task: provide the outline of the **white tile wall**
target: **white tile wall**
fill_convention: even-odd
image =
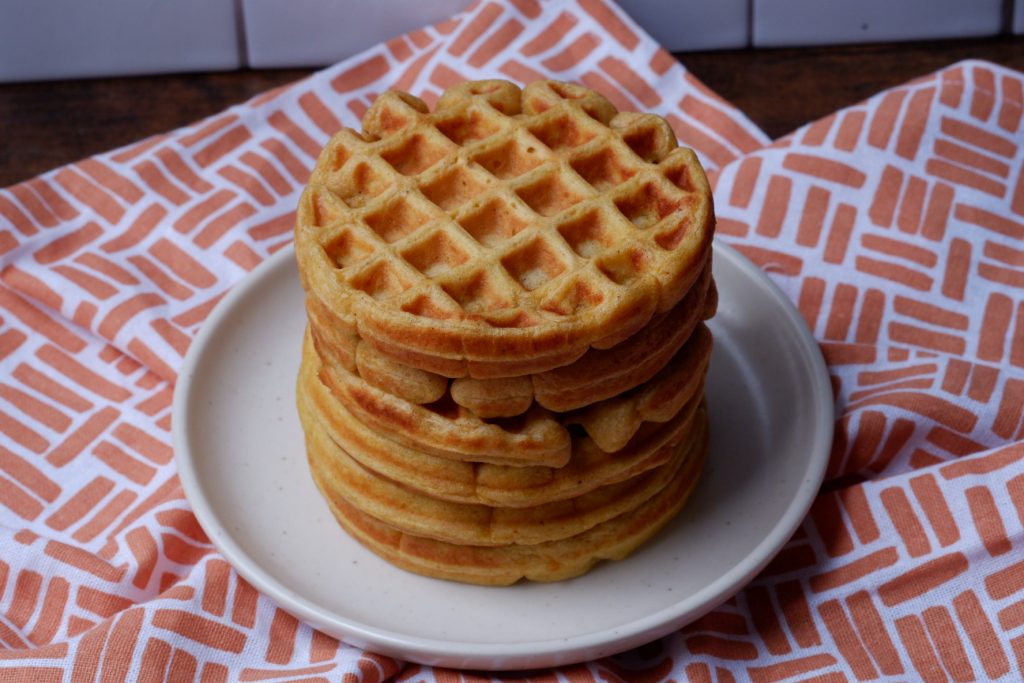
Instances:
[[[993,35],[1000,31],[1002,18],[1002,0],[752,0],[752,44],[757,47],[887,41]]]
[[[749,0],[619,0],[619,5],[664,47],[670,51],[687,51],[746,47],[749,39]]]
[[[469,0],[242,0],[242,8],[246,30],[247,62],[254,68],[286,66],[312,66],[329,64],[405,32],[445,19],[468,5]]]
[[[441,20],[465,7],[471,0],[0,0],[0,81],[33,80],[178,71],[225,70],[247,65],[254,67],[316,66],[330,63],[406,31]],[[1001,30],[1003,0],[618,0],[624,10],[669,50],[680,51],[759,46],[799,45],[993,35]],[[1012,31],[1024,35],[1024,0],[1005,0],[1013,5]]]
[[[236,15],[233,0],[0,0],[0,81],[29,80],[183,71],[236,69],[241,65]]]

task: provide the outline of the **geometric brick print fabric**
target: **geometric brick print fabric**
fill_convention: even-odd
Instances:
[[[714,181],[719,236],[760,265],[797,304],[824,350],[837,398],[837,431],[825,486],[806,522],[765,572],[734,598],[682,631],[621,656],[532,675],[539,681],[1017,680],[1024,663],[1024,217],[1024,76],[990,64],[967,61],[832,115],[773,144],[737,110],[700,84],[617,9],[603,0],[481,2],[442,24],[411,33],[193,126],[65,167],[0,192],[0,644],[0,680],[117,680],[134,671],[183,680],[475,681],[472,675],[412,665],[345,646],[294,619],[243,581],[213,549],[189,510],[175,473],[169,431],[172,384],[189,342],[216,302],[253,267],[289,241],[294,206],[320,146],[339,125],[354,126],[375,95],[392,86],[417,93],[429,102],[457,78],[503,77],[522,82],[544,77],[579,81],[607,94],[620,107],[666,114],[684,143],[696,149]]]
[[[1024,276],[1024,75],[986,63],[969,60],[831,115],[723,168],[715,182],[718,235],[760,265],[799,307],[825,353],[837,399],[837,429],[825,485],[804,525],[765,572],[733,600],[684,630],[677,651],[686,653],[684,670],[697,680],[711,680],[717,670],[756,680],[1021,680],[1024,660]]]
[[[290,240],[294,209],[320,148],[341,125],[355,126],[376,95],[391,87],[411,90],[432,103],[446,86],[461,78],[503,77],[522,82],[544,77],[584,82],[603,91],[623,109],[652,109],[668,116],[676,129],[713,169],[769,142],[741,113],[704,87],[616,8],[599,0],[481,2],[446,22],[402,36],[298,82],[189,127],[50,172],[0,193],[0,563],[0,677],[13,674],[37,680],[118,680],[127,671],[146,671],[153,679],[262,680],[303,677],[374,681],[410,670],[404,664],[349,648],[299,622],[241,580],[212,548],[190,511],[174,469],[169,428],[173,380],[192,337],[217,301],[254,266]]]

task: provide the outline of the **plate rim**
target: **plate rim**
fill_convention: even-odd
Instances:
[[[174,459],[188,504],[215,548],[241,576],[291,614],[349,644],[374,652],[423,664],[492,670],[504,670],[565,665],[620,652],[661,637],[695,620],[736,594],[774,558],[805,518],[824,479],[833,436],[834,422],[834,398],[828,372],[820,347],[791,299],[759,268],[735,248],[716,238],[713,243],[714,256],[725,258],[773,299],[799,343],[794,352],[812,380],[811,399],[817,413],[810,462],[790,504],[764,539],[739,562],[699,590],[673,602],[662,609],[621,624],[560,639],[499,643],[462,642],[395,632],[356,620],[318,606],[267,574],[221,524],[203,492],[188,443],[191,392],[195,370],[210,342],[239,300],[295,257],[293,244],[287,244],[258,265],[231,288],[205,320],[190,345],[178,374],[172,401],[172,436]]]

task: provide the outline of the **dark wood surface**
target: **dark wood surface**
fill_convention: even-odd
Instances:
[[[271,88],[304,77],[306,70],[245,70],[234,72],[9,84],[0,84],[0,187],[4,187],[81,158],[185,125]],[[772,137],[779,137],[808,122],[881,91],[965,59],[984,59],[1024,72],[1024,37],[1001,36],[996,38],[916,43],[682,53],[675,55],[705,84],[736,105]]]

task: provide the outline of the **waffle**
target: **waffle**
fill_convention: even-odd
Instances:
[[[324,147],[298,205],[295,232],[296,255],[308,320],[296,393],[311,473],[334,515],[354,538],[397,565],[426,575],[484,584],[557,580],[581,574],[602,559],[621,559],[665,525],[685,503],[703,467],[709,439],[703,389],[713,343],[705,321],[718,307],[710,253],[715,221],[708,182],[692,150],[679,148],[667,121],[651,114],[621,113],[603,96],[580,86],[546,81],[521,88],[501,80],[463,83],[446,91],[433,111],[411,94],[382,94],[364,115],[361,132],[343,129]]]
[[[399,364],[378,351],[371,345],[361,341],[356,345],[355,364],[355,372],[370,385],[415,404],[427,404],[442,400],[449,388],[449,381],[439,375]],[[514,412],[506,412],[503,416],[512,416],[524,413],[530,405],[526,405]]]
[[[425,404],[440,400],[450,387],[451,399],[480,418],[509,417],[524,413],[535,400],[543,407],[556,411],[572,410],[629,390],[653,377],[681,347],[701,320],[713,317],[717,306],[717,294],[709,268],[705,267],[704,271],[689,293],[671,310],[656,316],[649,324],[626,340],[608,349],[590,349],[576,361],[565,366],[536,374],[506,378],[478,379],[467,377],[450,380],[440,375],[403,365],[378,352],[374,347],[357,338],[339,348],[329,335],[335,328],[322,324],[310,325],[320,352],[332,362],[358,374],[371,385],[412,403]],[[310,320],[318,319],[318,314],[311,309]]]
[[[562,539],[527,545],[514,544],[486,547],[450,543],[401,531],[362,511],[344,497],[326,486],[314,470],[314,477],[338,522],[358,541],[393,564],[419,574],[452,580],[487,585],[509,585],[524,578],[535,581],[554,581],[567,579],[584,573],[600,560],[621,560],[667,525],[684,506],[695,486],[703,467],[707,448],[707,424],[702,422],[700,432],[692,446],[693,452],[664,488],[629,513],[618,515],[579,534]]]
[[[684,463],[693,446],[691,442],[679,443],[668,462],[636,476],[597,488],[569,499],[532,506],[503,507],[479,504],[456,503],[429,496],[386,478],[361,465],[333,441],[320,423],[315,419],[304,422],[310,467],[321,488],[341,497],[361,511],[404,533],[462,545],[487,546],[542,543],[574,536],[617,516],[630,513],[665,487]]]
[[[354,359],[353,343],[360,338],[400,364],[449,377],[495,378],[537,373],[574,362],[590,348],[610,348],[638,331],[657,313],[670,310],[688,292],[709,256],[713,226],[712,198],[706,178],[692,150],[678,147],[666,121],[652,114],[618,113],[604,97],[577,85],[537,82],[522,90],[502,80],[464,83],[447,91],[433,112],[413,96],[392,92],[381,95],[364,117],[362,134],[345,129],[335,135],[321,154],[298,207],[295,244],[301,279],[308,293],[315,334],[351,346],[334,352]]]
[[[615,453],[604,452],[584,433],[572,434],[571,458],[563,467],[508,465],[462,461],[439,457],[408,447],[384,437],[353,416],[319,379],[319,358],[315,355],[304,355],[299,375],[297,393],[299,413],[304,424],[315,420],[337,445],[365,468],[423,494],[454,502],[510,507],[534,506],[580,496],[600,487],[631,478],[667,462],[678,443],[693,440],[698,425],[704,422],[703,396],[696,396],[668,422],[643,424],[626,446]]]
[[[484,421],[451,401],[433,403],[428,407],[406,401],[371,385],[357,375],[337,366],[331,366],[320,358],[318,377],[340,403],[363,423],[402,444],[438,456],[455,460],[511,465],[538,465],[561,467],[568,461],[571,450],[570,435],[551,413],[537,406],[510,421],[498,423]],[[312,362],[311,357],[319,355],[312,334],[307,334],[303,349],[304,362]]]
[[[703,305],[688,308],[685,300],[675,308],[654,318],[641,332],[631,337],[628,342],[606,349],[590,349],[581,360],[585,363],[582,367],[565,366],[533,375],[534,396],[538,403],[554,411],[568,411],[614,396],[652,378],[686,342],[700,321],[712,317],[717,309],[717,290],[708,273],[709,282]]]
[[[443,457],[505,464],[512,462],[559,467],[566,463],[571,452],[569,432],[564,425],[577,424],[583,427],[599,447],[608,452],[617,451],[626,444],[644,421],[664,422],[673,417],[686,402],[702,389],[704,373],[711,353],[711,335],[702,324],[657,377],[634,389],[593,404],[574,413],[562,414],[551,412],[535,404],[523,414],[507,420],[485,420],[444,396],[438,402],[425,406],[409,402],[369,384],[358,375],[321,362],[319,376],[343,405],[363,422],[399,443]],[[303,355],[316,355],[315,343],[309,341]]]
[[[648,325],[624,341],[608,349],[591,348],[576,361],[565,366],[522,377],[486,379],[461,378],[451,381],[451,393],[453,400],[480,417],[498,417],[515,415],[525,410],[530,399],[551,410],[561,412],[572,410],[621,394],[654,377],[683,345],[701,320],[713,317],[717,306],[717,293],[708,267],[691,290],[674,308],[653,318]]]
[[[629,391],[595,403],[563,416],[562,423],[580,425],[603,451],[614,452],[624,447],[644,422],[664,422],[673,418],[694,396],[703,394],[704,380],[712,349],[712,337],[706,326],[701,323],[683,347],[659,373],[657,377]]]

